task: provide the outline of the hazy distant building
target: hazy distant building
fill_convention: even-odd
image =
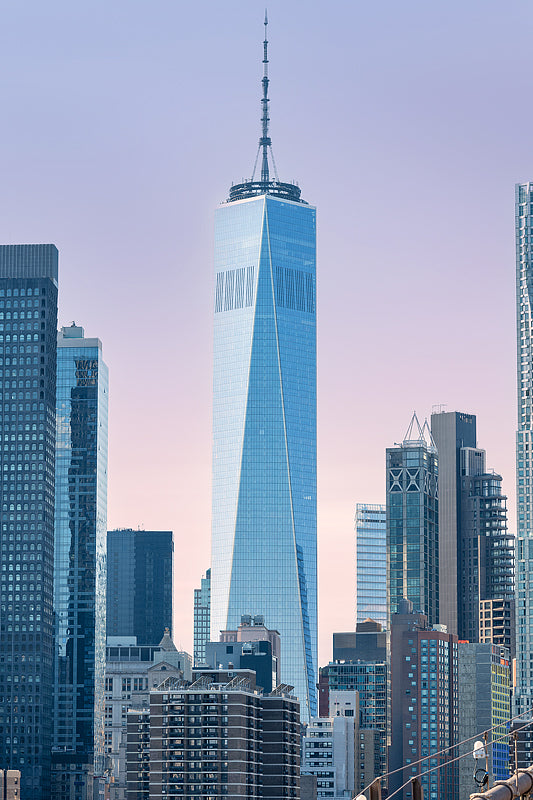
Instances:
[[[139,645],[150,644],[161,640],[166,627],[172,632],[172,584],[173,536],[171,531],[150,531],[126,529],[108,531],[107,540],[107,636],[135,636]]]
[[[387,577],[390,614],[397,613],[401,601],[405,596],[412,602],[415,610],[424,613],[432,624],[439,623],[439,543],[438,454],[426,421],[422,428],[414,413],[402,444],[386,449],[387,486]]]
[[[386,564],[387,560],[386,543],[386,506],[382,505],[362,504],[357,504],[355,519],[356,553],[356,622],[362,622],[369,617],[386,626],[387,622],[387,587]]]
[[[49,800],[52,735],[52,696],[54,641],[53,620],[54,509],[56,426],[56,380],[58,251],[53,244],[0,246],[0,362],[3,394],[0,412],[0,430],[4,447],[2,455],[2,503],[0,511],[0,543],[3,568],[0,574],[0,596],[2,607],[0,626],[0,747],[2,767],[21,771],[21,800]]]
[[[102,346],[99,339],[85,338],[83,328],[74,325],[60,329],[57,342],[57,406],[54,571],[54,614],[55,624],[52,783],[51,791],[53,800],[75,800],[92,796],[94,776],[104,774],[104,745],[103,728],[104,706],[107,495],[108,381],[108,369],[102,357]]]
[[[209,568],[202,579],[200,588],[194,590],[194,609],[193,652],[194,664],[197,665],[203,664],[205,660],[205,644],[210,641],[210,599],[211,571]]]

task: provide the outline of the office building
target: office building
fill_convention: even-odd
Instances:
[[[190,681],[192,676],[191,669],[191,657],[188,653],[177,651],[167,631],[158,646],[138,646],[135,637],[117,637],[121,641],[109,636],[106,651],[105,696],[105,744],[106,762],[110,777],[109,790],[109,800],[126,800],[126,727],[128,710],[149,707],[149,692],[160,685],[168,677]]]
[[[461,638],[474,642],[480,642],[480,600],[504,602],[513,617],[514,583],[514,539],[507,531],[506,497],[502,493],[502,477],[486,469],[486,452],[477,447],[475,415],[458,412],[438,412],[431,415],[431,427],[439,458],[439,570],[447,579],[440,584],[439,621]],[[508,647],[515,647],[510,636],[506,642],[499,642]]]
[[[389,671],[387,665],[386,633],[381,628],[380,624],[370,620],[358,624],[355,633],[333,633],[333,661],[326,667],[329,695],[339,692],[357,692],[359,700],[359,783],[357,787],[359,791],[368,785],[374,778],[384,775],[387,771],[387,743],[390,736],[390,721],[388,708],[389,698]]]
[[[219,669],[223,668],[250,669],[256,673],[256,684],[266,693],[273,691],[280,683],[280,637],[278,632],[269,630],[263,625],[263,616],[256,616],[244,615],[237,630],[233,631],[222,631],[218,642],[208,642],[205,647],[205,663],[207,667]]]
[[[387,623],[387,588],[386,565],[387,560],[386,543],[386,506],[373,504],[357,504],[355,519],[356,549],[356,622],[358,623],[370,618],[379,622],[385,627]]]
[[[204,674],[189,685],[170,677],[157,690],[150,692],[149,709],[129,712],[127,731],[127,774],[128,796],[143,800],[158,797],[211,797],[246,798],[250,800],[297,798],[300,792],[300,722],[298,701],[290,693],[290,687],[283,687],[268,695],[262,695],[255,687],[254,673],[248,670],[226,672],[214,671],[211,679]]]
[[[356,692],[338,691],[330,694],[329,718],[320,717],[311,719],[303,739],[303,752],[302,771],[317,776],[317,797],[327,797],[348,800],[355,796],[355,791],[359,784],[359,722],[358,699]]]
[[[459,633],[459,618],[458,600],[460,579],[458,573],[461,508],[460,451],[462,447],[476,448],[476,419],[475,415],[456,412],[440,412],[431,414],[431,431],[439,456],[439,564],[441,574],[447,576],[440,587],[439,606],[439,622],[446,625],[450,632]]]
[[[490,731],[491,746],[487,747],[489,780],[489,785],[493,787],[494,781],[507,779],[509,775],[510,754],[508,737],[510,713],[510,657],[509,650],[489,643],[484,644],[478,643],[458,642],[458,699],[459,703],[458,722],[458,737],[460,742],[469,739],[473,742],[476,737],[483,739],[480,733]],[[473,759],[466,758],[459,761],[459,797],[466,798],[479,790],[473,779]],[[479,765],[485,768],[485,760]]]
[[[84,329],[74,325],[60,329],[57,340],[56,445],[54,575],[54,612],[55,628],[52,769],[52,799],[57,800],[75,800],[92,796],[92,787],[95,775],[102,775],[104,750],[103,729],[104,701],[107,495],[108,371],[102,357],[102,345],[98,339],[84,337]]]
[[[200,588],[194,590],[193,651],[194,663],[197,667],[205,662],[205,644],[210,641],[210,594],[211,572],[209,568],[202,579]]]
[[[172,631],[172,592],[173,536],[171,531],[150,531],[126,529],[120,529],[107,532],[107,636],[135,636],[139,645],[150,645],[161,640],[167,627]]]
[[[2,500],[0,526],[2,569],[0,580],[1,619],[0,624],[0,747],[2,768],[21,771],[21,800],[49,800],[52,727],[54,516],[58,253],[54,245],[0,245],[0,368],[2,372],[2,402],[0,408],[0,424],[2,436]]]
[[[515,207],[516,252],[517,364],[518,408],[518,424],[516,440],[517,507],[516,588],[516,660],[517,675],[514,696],[515,714],[531,709],[533,701],[533,609],[529,603],[533,590],[530,565],[533,560],[533,320],[532,312],[533,288],[533,183],[516,184]]]
[[[435,754],[458,743],[458,641],[456,636],[430,626],[425,615],[412,611],[412,602],[405,600],[400,603],[398,613],[391,615],[391,636],[390,653],[391,675],[391,745],[389,751],[389,771],[401,770],[389,777],[389,794],[393,793],[412,776],[427,773],[421,779],[425,800],[458,797],[458,762],[449,763],[445,755]],[[410,787],[397,794],[400,800],[412,797]]]
[[[415,413],[402,443],[386,450],[387,484],[387,585],[389,614],[397,613],[401,601],[405,596],[413,603],[413,607],[427,616],[431,625],[439,622],[439,544],[438,455],[426,421],[422,428]]]
[[[316,510],[316,325],[315,300],[316,210],[301,199],[298,186],[269,179],[268,76],[263,75],[263,135],[260,141],[262,178],[231,186],[228,200],[216,213],[215,240],[215,280],[212,533],[211,587],[211,641],[217,641],[220,631],[236,628],[243,614],[263,614],[266,627],[279,631],[283,647],[282,681],[295,687],[304,720],[316,715],[317,645]],[[266,39],[264,67],[268,64]]]
[[[385,626],[387,625],[387,539],[386,506],[357,503],[355,510],[355,615],[356,622],[362,622],[370,617]]]
[[[355,632],[333,632],[333,661],[356,661],[360,660],[373,661],[386,661],[386,648],[387,634],[380,623],[371,619],[357,623]]]

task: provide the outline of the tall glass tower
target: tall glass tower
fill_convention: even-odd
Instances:
[[[386,568],[387,558],[386,535],[386,506],[375,504],[358,504],[356,506],[355,524],[356,540],[356,623],[364,622],[367,618],[371,618],[386,627],[387,623],[387,581]]]
[[[0,428],[2,440],[0,538],[2,569],[0,573],[0,768],[21,770],[21,800],[48,800],[50,788],[50,759],[52,736],[54,500],[58,252],[53,244],[0,246],[0,370],[2,381],[2,402],[0,406]]]
[[[415,612],[420,612],[427,617],[430,625],[439,624],[439,572],[438,459],[437,450],[427,423],[422,428],[414,414],[402,444],[386,449],[387,479],[387,501],[386,516],[387,538],[387,589],[389,605],[389,614],[398,614],[404,598],[411,602]]]
[[[216,213],[215,240],[215,276],[212,559],[211,580],[211,639],[217,641],[221,630],[238,628],[242,614],[263,615],[266,627],[278,630],[281,636],[281,680],[295,687],[304,720],[316,715],[317,647],[316,503],[316,353],[315,266],[316,254],[315,209],[301,200],[298,186],[270,179],[269,166],[267,45],[265,21],[262,136],[259,142],[262,178],[232,186],[228,200]]]
[[[531,708],[533,701],[533,618],[533,608],[530,604],[533,590],[533,375],[533,182],[516,185],[515,220],[516,238],[517,353],[518,417],[516,444],[517,479],[517,536],[516,559],[516,635],[517,683],[514,696],[516,712],[523,712]]]
[[[55,800],[75,800],[91,796],[94,775],[103,775],[104,733],[104,682],[105,660],[107,489],[108,370],[102,358],[102,346],[98,339],[84,337],[84,329],[74,325],[62,328],[58,335],[57,360],[57,384],[54,587],[55,650],[54,657],[54,700],[51,797]]]

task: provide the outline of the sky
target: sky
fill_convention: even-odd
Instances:
[[[479,445],[486,448],[488,464],[503,475],[514,533],[514,444],[516,421],[514,183],[533,179],[531,61],[533,6],[529,0],[365,1],[271,0],[268,7],[272,144],[280,179],[300,183],[303,198],[317,207],[319,616],[320,665],[331,659],[331,632],[353,629],[355,584],[353,516],[356,502],[384,503],[385,447],[402,440],[414,409],[423,421],[436,405],[477,414]],[[174,530],[175,542],[174,642],[191,651],[193,592],[210,562],[211,426],[214,209],[226,199],[231,183],[251,176],[259,136],[264,4],[249,0],[185,3],[174,0],[95,0],[84,4],[63,0],[9,0],[2,5],[0,32],[0,242],[7,243],[55,242],[60,251],[60,325],[75,322],[102,340],[110,375],[108,526]]]

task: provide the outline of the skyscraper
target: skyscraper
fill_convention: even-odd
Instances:
[[[2,372],[2,403],[0,407],[0,422],[2,437],[1,557],[3,566],[0,575],[0,767],[21,770],[21,800],[48,800],[50,788],[50,763],[52,724],[54,510],[58,252],[54,244],[43,245],[8,245],[0,247],[0,368]]]
[[[532,305],[533,301],[533,182],[516,185],[515,221],[516,233],[516,268],[518,427],[516,441],[517,494],[516,601],[516,624],[517,683],[514,695],[516,712],[522,712],[532,707],[533,699],[533,609],[530,605],[530,599],[533,595],[533,572],[530,567],[533,560],[533,329]]]
[[[362,622],[369,617],[385,626],[387,622],[386,538],[386,506],[371,504],[357,504],[355,521],[356,545],[356,623]]]
[[[172,531],[150,531],[126,529],[110,530],[107,535],[107,636],[136,636],[138,645],[153,645],[161,640],[167,627],[172,631],[172,588],[173,536]]]
[[[243,614],[263,615],[267,628],[278,630],[281,636],[282,681],[295,687],[304,720],[316,714],[317,646],[316,529],[316,424],[315,209],[302,200],[297,186],[270,179],[269,165],[267,44],[265,32],[263,91],[263,127],[258,153],[261,157],[261,177],[231,187],[228,201],[216,213],[215,242],[215,321],[214,325],[213,492],[211,588],[211,640],[216,641],[221,630],[237,628]]]
[[[194,590],[193,651],[193,657],[195,666],[205,663],[205,649],[206,643],[210,641],[210,598],[211,570],[207,569],[205,576],[201,580],[201,584],[200,588]]]
[[[104,722],[105,622],[107,497],[108,370],[103,360],[101,341],[84,337],[84,329],[74,325],[62,328],[58,335],[57,366],[57,417],[55,507],[54,594],[55,642],[54,661],[54,696],[52,774],[52,797],[56,800],[75,800],[79,797],[91,796],[94,775],[102,775],[104,750],[103,729]]]
[[[412,602],[415,611],[427,615],[430,626],[439,622],[439,584],[438,461],[437,450],[426,422],[422,428],[414,414],[402,444],[386,450],[387,482],[387,587],[389,599],[389,614],[398,613],[399,603],[405,598]]]
[[[460,536],[461,501],[460,458],[460,447],[476,448],[476,417],[471,414],[452,412],[431,414],[431,431],[439,456],[439,565],[441,573],[445,578],[440,586],[439,603],[439,621],[447,626],[450,632],[459,633],[458,613],[458,543]]]
[[[391,615],[390,638],[391,700],[391,742],[388,768],[391,773],[388,788],[391,796],[411,777],[420,774],[425,798],[458,798],[458,780],[459,770],[457,761],[440,752],[458,743],[458,636],[431,627],[425,615],[413,611],[410,601],[402,600],[399,605],[398,612]],[[411,787],[405,787],[397,796],[406,800],[412,797]]]
[[[460,412],[439,412],[431,415],[431,427],[439,458],[439,570],[447,578],[440,583],[439,621],[463,639],[473,642],[480,642],[480,601],[495,600],[505,604],[508,618],[513,616],[514,568],[514,540],[507,530],[506,498],[502,491],[502,477],[486,469],[486,452],[476,446],[476,416]],[[508,628],[507,641],[499,642],[510,648],[514,647]]]

